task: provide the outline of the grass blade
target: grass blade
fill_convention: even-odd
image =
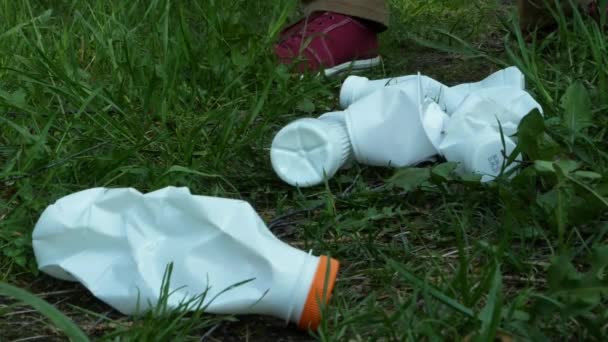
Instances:
[[[425,282],[421,279],[404,268],[399,264],[393,260],[387,260],[389,266],[393,269],[408,282],[415,286],[415,287],[427,292],[436,299],[456,311],[470,318],[476,318],[474,311],[446,295],[439,290]]]
[[[81,329],[77,326],[66,316],[53,306],[47,302],[26,291],[8,284],[0,282],[0,295],[7,296],[15,299],[34,308],[35,309],[47,318],[72,341],[89,341],[88,338]]]

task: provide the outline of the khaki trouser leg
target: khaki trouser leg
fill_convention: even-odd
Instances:
[[[365,19],[379,23],[386,27],[388,26],[390,14],[386,0],[302,0],[306,14],[316,11],[330,11],[340,13]]]

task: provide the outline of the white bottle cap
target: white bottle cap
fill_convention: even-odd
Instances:
[[[286,126],[275,136],[271,148],[271,160],[273,168],[279,177],[287,183],[294,186],[307,187],[320,184],[334,175],[352,155],[352,149],[347,129],[344,123],[337,120],[329,120],[305,118],[297,120]]]
[[[340,92],[340,102],[341,108],[346,109],[359,97],[358,94],[366,85],[370,81],[367,78],[358,76],[348,76],[342,86]]]
[[[504,146],[499,132],[494,134],[485,133],[472,140],[468,146],[471,152],[465,155],[464,166],[466,170],[482,176],[481,182],[486,182],[491,181],[495,178],[500,175],[504,165],[506,165],[506,158],[512,153],[516,146],[512,139],[508,137],[504,136]]]

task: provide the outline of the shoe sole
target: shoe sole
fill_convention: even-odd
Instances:
[[[379,56],[374,58],[362,60],[358,60],[341,64],[324,70],[325,77],[331,77],[344,72],[351,71],[358,71],[370,69],[376,67],[381,64],[382,58]]]

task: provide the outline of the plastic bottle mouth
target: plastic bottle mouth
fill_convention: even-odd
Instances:
[[[347,129],[344,123],[330,119],[313,119],[307,118],[295,121],[283,128],[274,139],[271,148],[271,160],[273,168],[278,176],[287,183],[294,186],[306,187],[321,184],[324,180],[332,177],[345,163],[352,153]]]
[[[368,81],[368,79],[364,77],[356,76],[347,77],[342,86],[340,92],[340,105],[342,109],[346,109],[354,102],[361,88],[365,86]]]
[[[320,256],[318,266],[308,293],[298,324],[298,328],[302,330],[317,330],[322,318],[322,312],[323,306],[327,304],[331,298],[337,277],[339,266],[339,262],[332,258],[325,256]]]

